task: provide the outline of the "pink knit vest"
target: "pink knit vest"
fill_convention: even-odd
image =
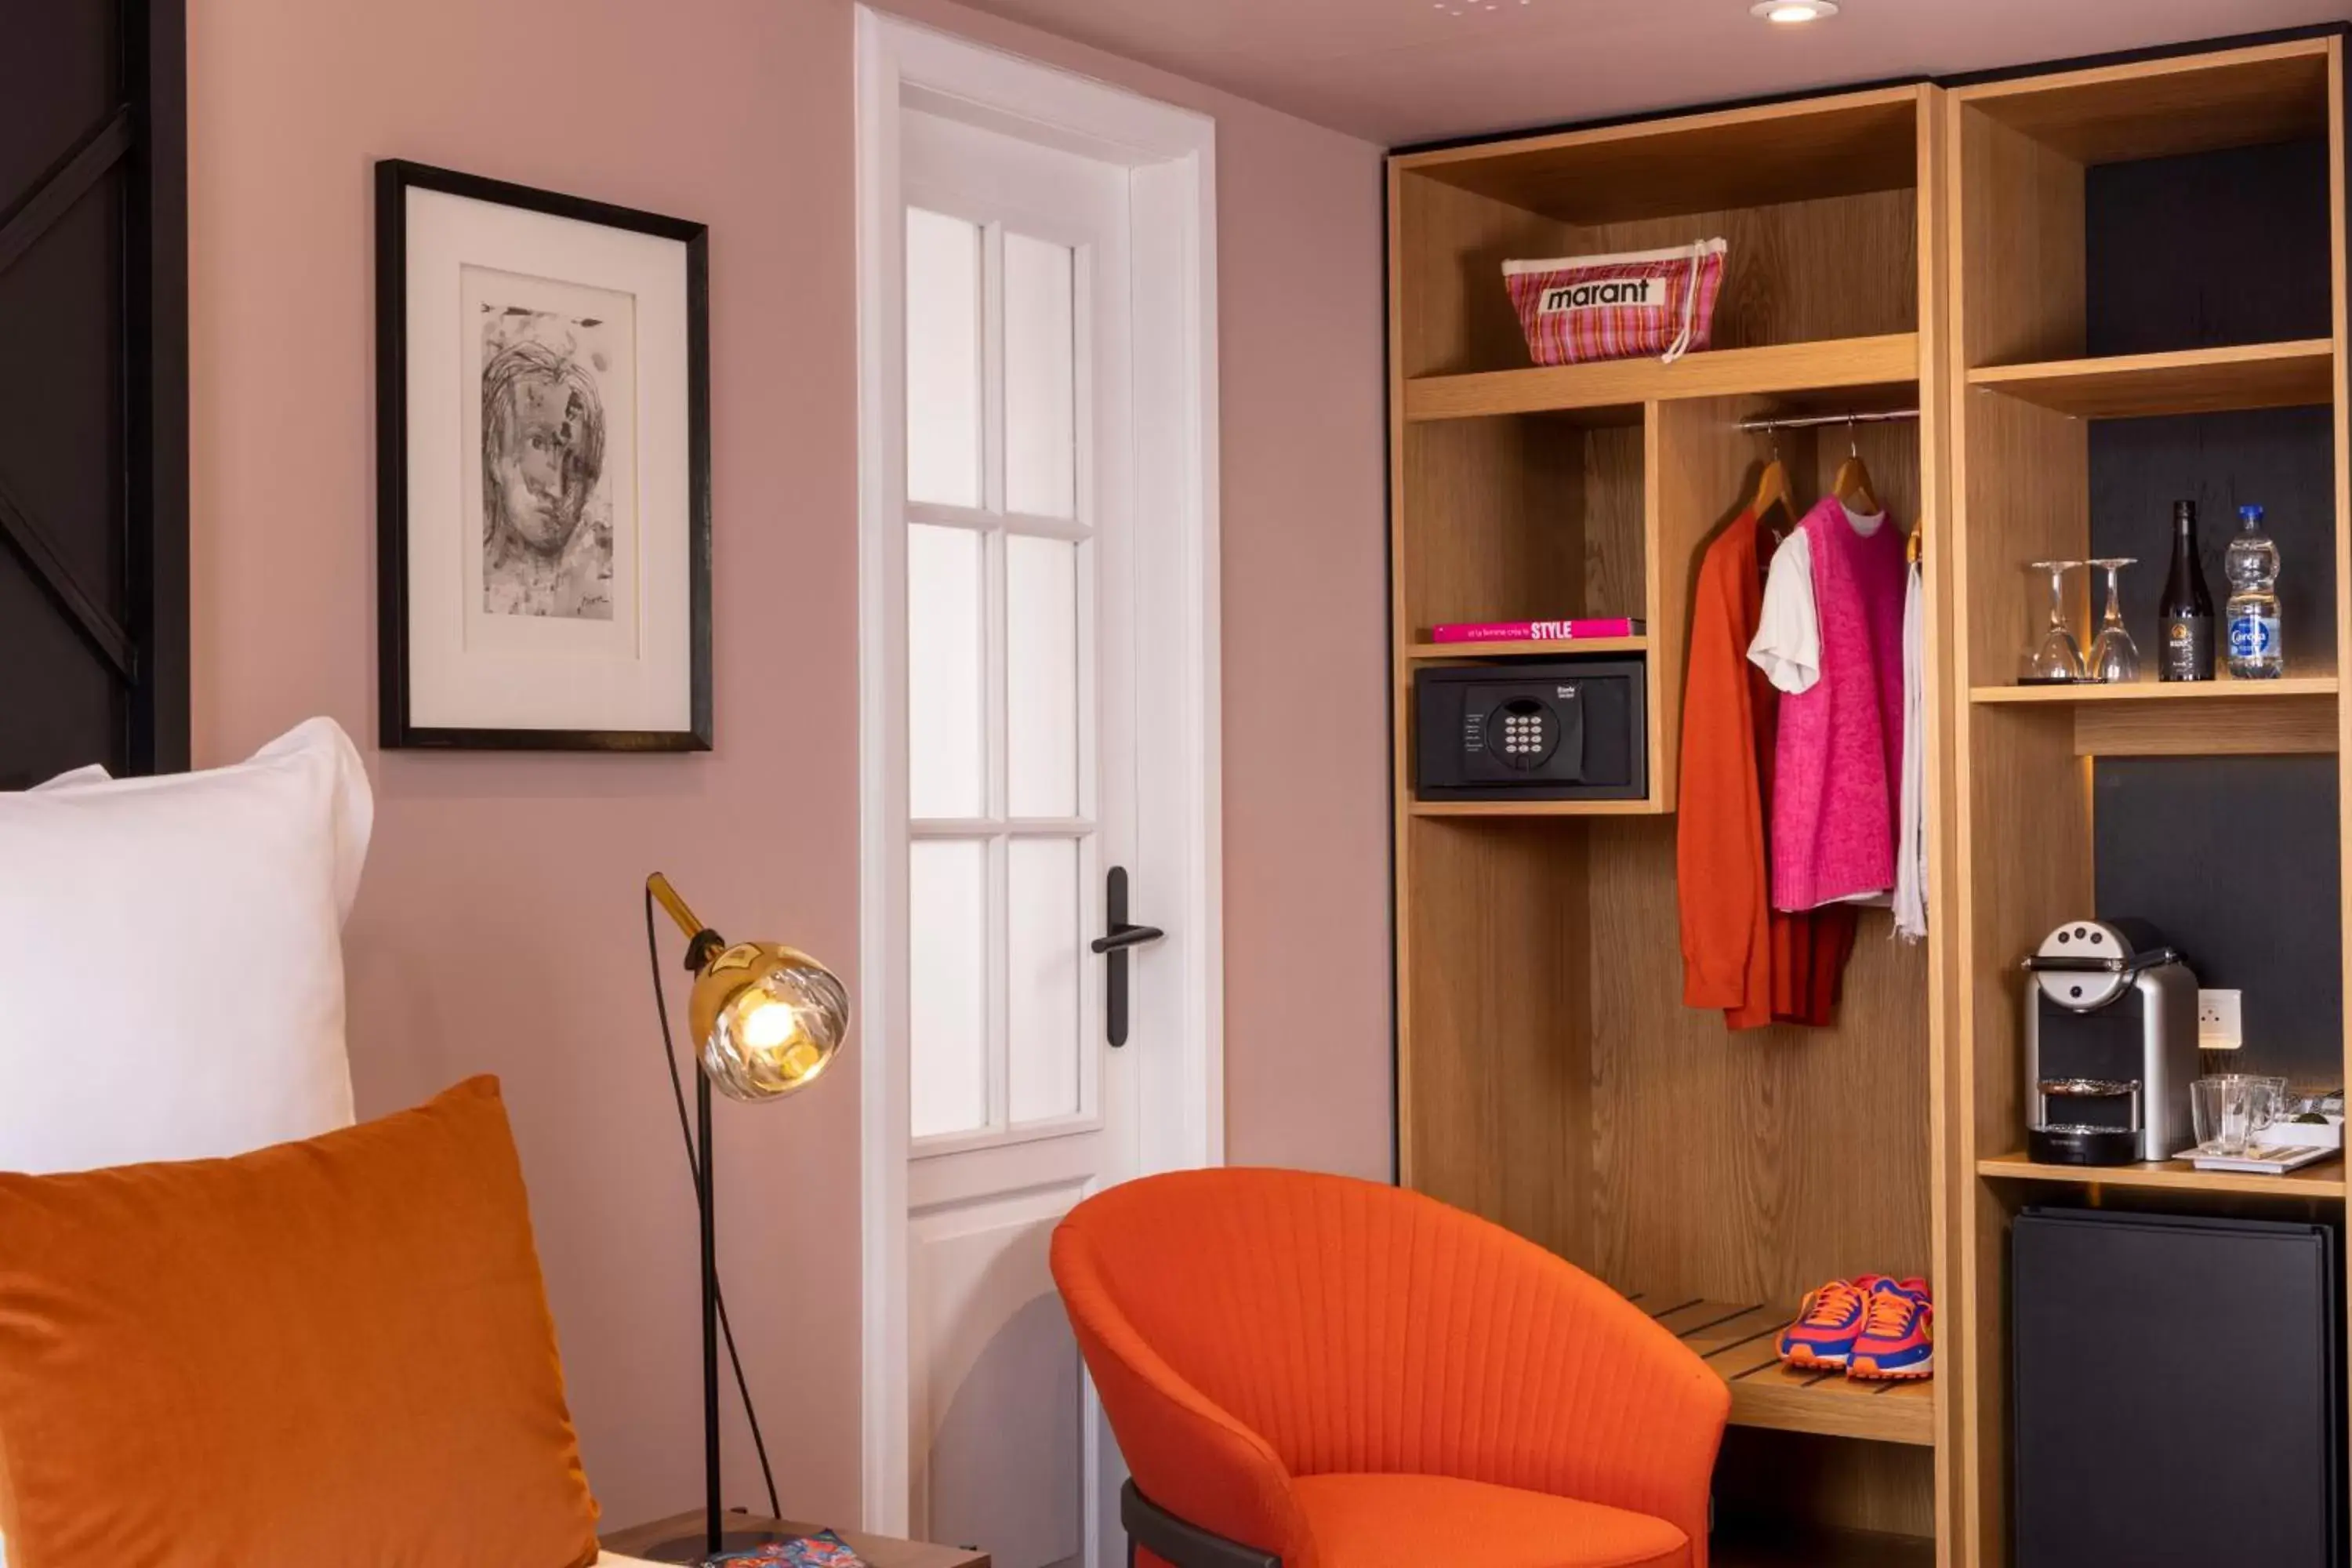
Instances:
[[[1821,649],[1822,677],[1808,691],[1784,696],[1780,702],[1771,828],[1773,902],[1780,910],[1795,910],[1893,888],[1903,726],[1902,626],[1906,570],[1903,538],[1889,516],[1867,537],[1855,532],[1838,500],[1829,496],[1810,510],[1800,524],[1809,542]]]

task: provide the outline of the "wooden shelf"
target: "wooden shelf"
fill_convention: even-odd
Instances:
[[[2082,418],[2131,417],[2323,405],[2331,402],[2334,375],[2333,345],[2323,339],[2171,353],[2084,359],[1980,368],[1969,373],[1969,384]]]
[[[2094,164],[2258,145],[2329,134],[2329,38],[2315,37],[2228,51],[2123,63],[2046,75],[2026,75],[1953,89],[1953,98],[2080,163]]]
[[[2305,1199],[2342,1199],[2347,1192],[2342,1159],[2326,1161],[2282,1175],[2200,1171],[2180,1161],[2141,1163],[2118,1166],[2088,1166],[2040,1163],[2022,1152],[1979,1160],[1977,1172],[1987,1178],[2221,1194],[2253,1195]]]
[[[2185,756],[2325,754],[2338,751],[2337,678],[2332,674],[2285,678],[2269,681],[2221,679],[2209,682],[1978,687],[1970,692],[1972,702],[2072,715],[2074,756],[2180,755]]]
[[[2121,684],[2080,683],[2074,684],[1980,686],[1971,689],[1970,699],[1975,703],[2011,704],[2149,703],[2261,702],[2336,696],[2340,683],[2335,675],[2290,677],[2268,680],[2235,680],[2224,676],[2211,681],[2166,683],[2150,679]]]
[[[1465,643],[1442,643],[1417,641],[1407,648],[1407,658],[1414,662],[1475,660],[1511,657],[1623,654],[1647,654],[1650,640],[1644,636],[1622,637],[1592,637],[1559,640],[1526,640]]]
[[[1936,881],[1948,941],[1939,962],[1938,1178],[1959,1190],[1937,1208],[1939,1305],[1968,1382],[1966,1420],[1948,1422],[1937,1518],[1961,1524],[1969,1550],[1996,1559],[2015,1505],[2021,1345],[2008,1309],[2018,1282],[2008,1243],[2021,1205],[2336,1220],[2345,1213],[2346,1167],[2337,1158],[2281,1176],[2201,1171],[2179,1159],[2094,1167],[2038,1161],[2027,1152],[2019,1076],[2028,1051],[2015,961],[2058,918],[2122,901],[2190,947],[2195,907],[2213,905],[2230,842],[2210,818],[2208,792],[2224,788],[2257,821],[2253,854],[2294,865],[2281,905],[2240,921],[2276,947],[2315,926],[2311,965],[2327,972],[2309,1043],[2294,1053],[2295,1077],[2340,1083],[2347,1045],[2333,982],[2345,968],[2336,884],[2352,829],[2325,756],[2340,752],[2347,513],[2340,255],[2346,222],[2342,37],[2329,35],[2232,50],[2186,51],[1948,89],[1948,337],[1958,383],[1948,413],[1942,562],[1957,568],[1941,632],[1958,655],[1949,700],[1959,701]],[[2164,579],[2168,503],[2177,496],[2263,500],[2296,492],[2286,559],[2313,566],[2317,604],[2290,628],[2288,679],[2199,682],[2156,682],[2163,648],[2151,629],[2135,632],[2147,680],[2118,685],[2012,686],[2020,653],[2045,625],[2046,574],[2028,610],[2015,574],[2032,562],[2130,553],[2147,607]],[[2179,256],[2151,253],[2218,188],[2244,245]],[[2296,250],[2308,289],[2250,299],[2238,260],[2264,250]],[[2225,767],[2085,767],[2084,763],[2141,757],[2265,759]],[[2147,875],[2149,835],[2181,837],[2163,876]],[[2068,584],[2096,622],[2106,591],[2096,574]],[[2214,564],[2236,518],[2213,530]],[[2197,416],[2301,408],[2242,420]]]
[[[1665,815],[1665,807],[1654,799],[1634,800],[1508,800],[1497,801],[1413,800],[1410,805],[1410,815],[1416,817],[1498,818]]]
[[[1540,135],[1407,154],[1396,160],[1399,168],[1568,223],[1589,226],[1666,217],[1907,187],[1917,181],[1917,89],[1896,87]]]
[[[1647,400],[1811,392],[1837,388],[1893,387],[1916,383],[1919,350],[1916,333],[1906,332],[1877,336],[1694,353],[1668,366],[1651,357],[1575,365],[1418,377],[1405,381],[1404,416],[1412,421],[1621,408],[1635,411]]]
[[[1835,1373],[1800,1372],[1779,1362],[1776,1346],[1779,1332],[1792,1318],[1794,1310],[1637,1295],[1633,1299],[1700,1355],[1729,1384],[1733,1398],[1730,1422],[1736,1426],[1931,1447],[1935,1441],[1935,1397],[1933,1379],[1906,1382],[1860,1382]]]

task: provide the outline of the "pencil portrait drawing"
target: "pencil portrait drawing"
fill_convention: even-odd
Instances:
[[[482,490],[482,608],[488,614],[604,621],[614,615],[615,499],[606,479],[607,406],[626,406],[627,389],[604,385],[621,368],[606,342],[616,323],[602,316],[572,317],[520,304],[480,305],[480,462]]]

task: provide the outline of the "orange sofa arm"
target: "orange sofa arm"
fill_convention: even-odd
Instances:
[[[1150,1501],[1192,1525],[1279,1558],[1286,1568],[1313,1568],[1314,1546],[1292,1492],[1290,1474],[1270,1445],[1188,1383],[1143,1341],[1108,1293],[1084,1239],[1064,1228],[1053,1237],[1050,1263],[1081,1351],[1135,1484]]]

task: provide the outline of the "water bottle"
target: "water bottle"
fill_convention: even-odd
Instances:
[[[2224,571],[2232,589],[2225,609],[2230,672],[2236,679],[2273,679],[2284,674],[2277,582],[2280,562],[2277,547],[2263,530],[2264,508],[2252,504],[2240,507],[2241,528],[2228,546]]]

